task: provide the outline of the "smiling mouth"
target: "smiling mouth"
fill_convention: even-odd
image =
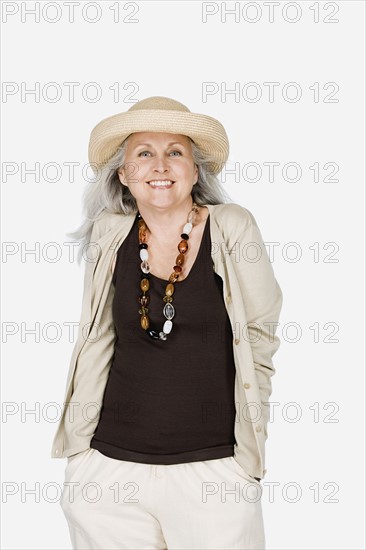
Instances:
[[[174,184],[175,182],[171,180],[152,180],[145,182],[151,187],[157,189],[166,189],[171,188]]]

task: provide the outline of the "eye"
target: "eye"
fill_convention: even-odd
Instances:
[[[169,154],[174,155],[172,154],[177,153],[179,157],[180,155],[181,157],[181,152],[177,150],[175,150],[173,151]],[[174,156],[176,156],[175,154]]]
[[[148,151],[143,151],[139,153],[138,156],[145,156],[145,153],[149,155],[150,155],[150,152]]]

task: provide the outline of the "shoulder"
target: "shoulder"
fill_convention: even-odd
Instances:
[[[227,235],[238,235],[244,231],[252,225],[256,225],[255,219],[252,213],[247,208],[235,203],[225,203],[211,206],[211,213],[217,224]]]
[[[132,217],[130,215],[126,216],[125,214],[121,213],[113,213],[108,211],[104,209],[96,218],[93,224],[93,235],[96,240],[107,233],[117,226],[120,226],[122,222]]]

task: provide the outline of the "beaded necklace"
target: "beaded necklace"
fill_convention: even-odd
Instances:
[[[163,313],[165,320],[162,331],[158,331],[150,326],[150,320],[147,314],[149,310],[147,307],[151,299],[147,293],[149,289],[150,269],[148,261],[148,245],[146,239],[147,226],[140,213],[137,213],[138,223],[138,234],[140,259],[142,260],[140,265],[142,273],[140,284],[140,288],[142,291],[138,299],[141,308],[139,310],[141,326],[151,338],[159,340],[167,340],[167,335],[171,332],[173,325],[172,319],[175,314],[175,309],[172,303],[174,291],[174,284],[177,280],[182,270],[188,246],[189,235],[195,223],[198,212],[197,204],[193,202],[192,207],[180,236],[182,240],[179,243],[177,247],[179,252],[168,283],[165,289]]]

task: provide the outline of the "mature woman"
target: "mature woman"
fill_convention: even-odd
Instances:
[[[275,333],[283,298],[254,218],[248,210],[230,201],[216,178],[228,157],[228,140],[223,126],[210,116],[195,114],[176,100],[154,96],[136,103],[127,111],[101,121],[90,134],[89,157],[97,177],[86,194],[87,221],[74,236],[82,241],[86,265],[81,319],[66,386],[65,404],[52,449],[52,457],[68,457],[61,505],[67,519],[74,548],[109,549],[204,549],[265,548],[261,502],[261,480],[265,474],[265,445],[273,369],[272,358],[280,343]]]

